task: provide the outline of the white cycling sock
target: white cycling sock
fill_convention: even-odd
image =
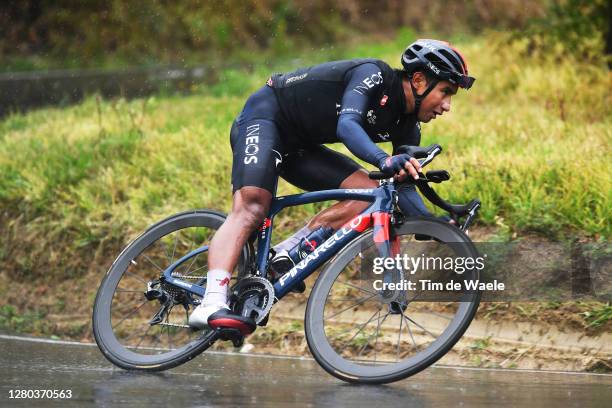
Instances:
[[[207,277],[207,282],[205,294],[201,303],[202,305],[221,304],[227,304],[227,299],[228,289],[231,277],[231,273],[221,269],[213,269],[208,272]]]
[[[313,231],[307,226],[305,226],[298,231],[289,238],[285,240],[273,247],[273,248],[277,254],[282,252],[287,250],[287,252],[298,244],[302,238],[304,238],[309,235]]]

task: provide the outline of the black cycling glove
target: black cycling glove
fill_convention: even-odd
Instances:
[[[411,157],[410,155],[404,153],[399,155],[390,156],[385,158],[380,161],[378,166],[381,171],[386,174],[392,175],[393,174],[397,174],[403,169],[405,169],[405,164],[410,161]]]

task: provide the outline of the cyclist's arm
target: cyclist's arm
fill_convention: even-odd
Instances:
[[[337,129],[337,136],[355,156],[377,167],[382,160],[387,158],[388,154],[378,147],[369,137],[363,128],[370,100],[380,93],[383,86],[382,81],[378,81],[380,70],[376,64],[366,63],[350,71],[345,92],[342,99]]]

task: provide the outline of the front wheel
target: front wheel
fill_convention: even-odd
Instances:
[[[206,349],[215,341],[212,330],[194,331],[187,324],[189,315],[200,301],[198,297],[180,288],[159,281],[162,272],[176,261],[182,259],[182,263],[173,271],[173,276],[190,283],[205,286],[208,254],[206,248],[215,232],[224,223],[225,215],[205,209],[176,214],[152,226],[125,248],[114,262],[101,283],[95,300],[92,321],[95,340],[105,357],[114,364],[125,369],[155,371],[165,370],[186,362]],[[237,269],[239,278],[244,275],[247,262],[250,256],[248,246],[244,247]]]
[[[306,336],[310,350],[316,360],[327,372],[347,382],[378,384],[396,381],[412,375],[428,367],[447,353],[466,331],[478,308],[481,294],[477,291],[463,291],[450,297],[444,294],[421,290],[420,284],[410,289],[380,291],[380,282],[375,289],[374,280],[389,279],[389,275],[374,274],[373,260],[379,255],[372,238],[372,232],[361,235],[344,248],[319,276],[308,301],[305,324]],[[457,228],[438,220],[414,217],[392,231],[399,241],[395,254],[422,259],[429,258],[465,257],[478,258],[477,251],[467,236]],[[463,280],[477,280],[480,271],[474,268],[459,275],[455,271],[435,270],[424,270],[411,274],[400,268],[391,274],[391,281],[396,282],[421,279],[434,281]],[[430,236],[432,240],[425,242],[415,241],[415,235]]]

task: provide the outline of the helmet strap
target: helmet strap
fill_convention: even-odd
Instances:
[[[412,82],[412,74],[409,78],[409,81],[411,88],[414,100],[414,110],[413,115],[418,119],[418,115],[420,108],[422,102],[425,98],[435,87],[439,81],[438,79],[432,79],[426,90],[420,96],[418,93]]]

